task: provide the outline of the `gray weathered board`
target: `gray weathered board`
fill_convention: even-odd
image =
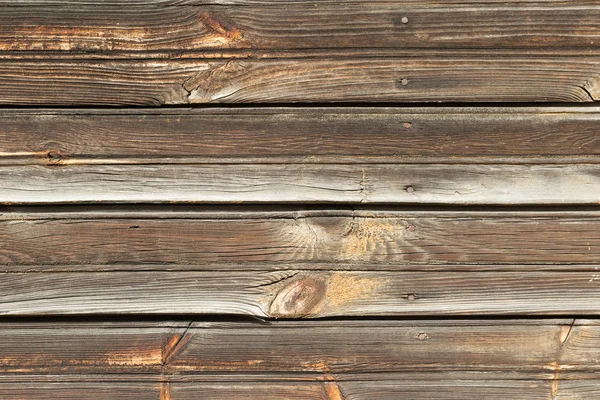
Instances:
[[[600,99],[600,3],[594,0],[346,0],[89,0],[0,0],[0,399],[114,400],[271,399],[317,400],[600,399],[600,108],[593,103]]]

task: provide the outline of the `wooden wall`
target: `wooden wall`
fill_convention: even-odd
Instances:
[[[600,99],[600,3],[594,0],[129,0],[0,0],[0,399],[116,400],[269,399],[329,400],[600,399],[600,108],[593,103]]]

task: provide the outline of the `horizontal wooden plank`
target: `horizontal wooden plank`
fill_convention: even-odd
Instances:
[[[359,272],[337,271],[303,271],[291,270],[275,272],[254,271],[236,272],[192,272],[174,271],[96,272],[16,273],[2,274],[0,282],[0,315],[28,316],[47,315],[134,314],[204,314],[245,315],[263,318],[313,318],[337,316],[363,317],[368,316],[529,315],[595,315],[600,313],[600,273],[567,271],[561,272],[400,272],[378,271]]]
[[[275,373],[233,373],[229,371],[204,372],[189,370],[183,373],[165,368],[161,371],[135,372],[121,370],[117,372],[99,373],[95,372],[85,373],[33,373],[13,372],[0,374],[0,387],[4,385],[28,383],[34,384],[55,383],[87,384],[92,382],[113,383],[117,385],[124,382],[136,383],[141,385],[168,383],[172,385],[188,384],[207,387],[224,385],[268,383],[275,385],[290,383],[321,383],[334,382],[338,383],[373,382],[437,382],[467,381],[474,385],[492,385],[497,382],[522,381],[536,382],[543,385],[556,379],[552,374],[545,370],[449,370],[386,372],[364,372],[321,374],[285,372]],[[557,380],[565,383],[569,382],[573,383],[593,380],[597,373],[593,370],[573,370],[563,369]],[[514,320],[507,320],[510,324]],[[550,319],[551,323],[557,322]],[[586,320],[586,324],[591,322]]]
[[[550,400],[556,398],[576,398],[580,396],[587,398],[600,395],[599,385],[592,380],[567,382],[521,381],[481,382],[465,381],[402,381],[384,381],[334,382],[306,384],[302,385],[294,384],[256,384],[211,386],[203,384],[180,384],[170,385],[169,390],[172,399],[192,399],[199,395],[216,399],[229,399],[233,397],[242,397],[252,399],[276,399],[337,400],[350,399],[363,400],[374,398],[388,400],[408,397],[418,400],[460,400],[472,396],[477,398],[526,399]]]
[[[473,108],[311,108],[278,107],[272,108],[234,109],[221,108],[176,110],[166,108],[161,116],[149,110],[58,110],[46,109],[33,111],[5,109],[0,111],[0,164],[11,165],[39,164],[47,165],[155,163],[466,163],[508,162],[513,163],[598,163],[600,159],[600,142],[597,137],[597,127],[600,122],[600,109],[596,107],[503,108],[499,107]]]
[[[0,105],[97,105],[112,106],[135,105],[155,106],[169,104],[210,103],[283,103],[306,102],[488,102],[592,102],[598,98],[598,57],[533,57],[519,56],[499,58],[475,56],[414,58],[317,59],[201,61],[31,61],[7,61],[0,64]]]
[[[0,395],[3,399],[10,400],[39,399],[72,400],[85,398],[91,400],[102,400],[106,399],[117,400],[131,400],[135,399],[144,400],[167,400],[160,395],[167,392],[164,389],[161,393],[161,385],[156,383],[146,383],[130,382],[126,383],[104,382],[93,381],[89,382],[71,382],[67,380],[64,382],[38,382],[16,383],[3,383],[0,386]]]
[[[202,398],[208,398],[216,400],[236,398],[279,400],[301,399],[306,400],[339,400],[348,399],[365,400],[374,398],[388,400],[396,399],[400,396],[418,400],[461,400],[467,397],[490,398],[490,397],[511,400],[519,400],[524,398],[536,400],[549,400],[561,398],[587,398],[598,396],[600,385],[595,380],[568,381],[518,380],[480,381],[458,380],[417,380],[410,377],[401,376],[399,381],[375,380],[371,381],[323,382],[250,382],[198,383],[166,382],[162,383],[112,382],[97,381],[85,382],[71,382],[68,377],[63,377],[64,381],[3,383],[0,387],[0,395],[7,400],[14,400],[50,398],[60,400],[85,398],[92,400],[112,399],[119,400],[188,400]]]
[[[97,382],[74,384],[70,382],[64,383],[6,384],[0,388],[0,395],[7,400],[47,398],[64,399],[86,398],[96,400],[109,398],[119,400],[129,399],[150,400],[188,400],[200,398],[208,398],[216,400],[236,398],[259,399],[269,399],[340,400],[346,398],[361,400],[371,399],[374,394],[379,400],[396,399],[400,396],[408,396],[412,399],[435,400],[457,400],[472,396],[483,397],[491,396],[504,399],[515,400],[526,398],[537,400],[550,400],[559,394],[563,397],[580,396],[597,396],[599,392],[598,384],[592,380],[561,383],[561,387],[552,394],[553,387],[551,383],[542,381],[527,381],[512,380],[495,382],[449,381],[403,381],[399,382],[381,381],[330,383],[265,383],[189,384],[180,383],[148,384],[136,384]]]
[[[600,200],[600,167],[596,164],[572,165],[510,165],[376,164],[333,165],[313,164],[295,164],[179,165],[84,165],[60,167],[32,166],[0,167],[0,203],[9,204],[121,203],[273,203],[378,204],[523,205],[549,205],[558,204],[596,205]]]
[[[119,324],[50,322],[46,323],[4,323],[0,335],[0,373],[48,374],[156,373],[161,372],[187,374],[233,373],[244,374],[299,373],[325,378],[342,374],[376,372],[493,371],[532,372],[545,373],[546,379],[558,379],[563,370],[567,373],[578,371],[598,371],[598,344],[600,328],[594,321],[578,320],[476,321],[472,320],[416,321],[388,321],[372,321],[272,322],[267,324],[256,322],[196,322],[189,324],[146,323],[146,327],[127,320]]]
[[[393,1],[377,4],[364,0],[345,3],[338,2],[320,3],[318,7],[306,2],[276,2],[209,6],[150,4],[132,4],[125,8],[98,2],[92,6],[66,3],[43,7],[13,7],[4,2],[0,3],[0,51],[70,52],[89,52],[92,56],[98,52],[179,52],[218,49],[261,49],[402,48],[569,48],[578,47],[597,48],[600,44],[600,9],[597,4],[567,5],[549,2],[528,4],[490,4],[484,1],[470,1],[459,4],[433,4],[429,1]]]
[[[130,263],[208,265],[222,263],[241,266],[254,263],[284,266],[293,263],[376,265],[439,264],[596,264],[600,255],[600,245],[597,233],[600,228],[600,220],[596,214],[543,212],[536,214],[525,212],[509,214],[482,212],[444,215],[428,212],[389,212],[380,217],[365,211],[339,216],[306,216],[299,212],[277,212],[273,218],[253,217],[253,213],[242,213],[234,218],[226,213],[195,219],[193,212],[183,219],[169,219],[169,214],[146,213],[141,216],[112,217],[101,214],[86,218],[55,215],[50,220],[35,214],[30,219],[22,214],[4,214],[0,223],[0,263],[7,265],[38,265],[125,264]]]
[[[245,6],[253,6],[258,5],[271,7],[280,5],[279,0],[131,0],[129,5],[144,6],[182,6],[186,5],[203,6],[224,6],[228,5]],[[491,0],[479,2],[488,6],[502,7],[511,4],[519,4],[526,5],[531,7],[548,5],[568,7],[573,4],[566,0]],[[55,0],[0,0],[1,6],[21,7],[42,6],[55,5],[53,6],[65,5],[65,1]],[[405,5],[411,4],[432,6],[455,5],[465,4],[465,0],[404,0]],[[112,5],[123,5],[119,0],[69,0],[67,4],[90,7]],[[364,4],[364,0],[323,0],[319,3],[326,4],[336,5],[353,4]],[[598,4],[593,0],[579,0],[576,5],[583,6],[593,6]],[[371,4],[397,4],[399,0],[374,0]],[[305,4],[307,0],[285,0],[286,4]]]

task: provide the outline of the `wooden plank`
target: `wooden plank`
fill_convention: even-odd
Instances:
[[[3,383],[0,386],[0,395],[3,399],[10,400],[39,399],[68,400],[84,399],[95,400],[103,400],[107,399],[116,400],[167,400],[161,394],[161,385],[156,383],[149,383],[127,382],[129,383],[101,382],[94,381],[88,382],[70,382],[68,379],[63,382],[43,382]],[[191,399],[194,397],[187,397]]]
[[[384,381],[334,382],[306,384],[249,384],[216,386],[203,384],[180,384],[170,385],[169,393],[173,399],[192,399],[199,395],[216,399],[227,399],[238,397],[253,399],[277,399],[338,400],[349,399],[364,400],[376,398],[386,400],[405,398],[420,400],[462,400],[469,397],[481,398],[550,400],[556,398],[590,398],[599,394],[598,384],[591,380],[581,381],[559,382],[558,387],[551,382],[537,381],[521,381],[477,382],[460,380],[452,381],[401,381]]]
[[[198,61],[70,61],[6,61],[0,64],[0,105],[101,105],[106,106],[141,105],[150,106],[197,103],[280,103],[303,102],[517,102],[592,102],[598,98],[598,59],[594,57],[536,57],[518,56],[497,58],[474,55],[457,58],[451,56],[402,58],[326,59]]]
[[[118,323],[70,323],[64,322],[4,323],[0,335],[0,369],[0,373],[51,374],[155,373],[206,374],[217,373],[262,374],[285,373],[326,378],[340,374],[398,372],[502,371],[544,373],[547,379],[558,380],[563,372],[598,372],[599,325],[594,321],[572,320],[517,320],[479,321],[473,320],[413,321],[275,321],[270,323],[250,322],[211,322],[143,324],[130,321]]]
[[[42,7],[31,7],[37,2],[21,3],[30,7],[15,7],[4,2],[0,3],[0,51],[71,52],[89,52],[92,57],[99,52],[180,52],[219,49],[263,49],[402,48],[597,48],[600,44],[600,9],[597,4],[568,5],[549,2],[525,4],[490,4],[485,1],[470,1],[459,4],[436,4],[430,1],[392,1],[379,4],[362,0],[344,3],[336,2],[320,3],[318,7],[306,2],[273,2],[248,4],[184,6],[149,3],[143,5],[132,4],[125,8],[100,2],[83,6],[69,3]]]
[[[524,398],[536,400],[547,400],[562,398],[592,398],[599,394],[598,382],[593,380],[569,381],[558,381],[559,385],[555,387],[552,382],[541,380],[509,380],[487,381],[455,380],[419,380],[410,376],[400,376],[398,381],[380,380],[336,382],[250,382],[200,383],[166,382],[162,383],[112,382],[108,381],[72,382],[69,377],[63,377],[63,381],[42,382],[44,381],[4,383],[0,386],[0,394],[4,400],[14,400],[48,398],[66,400],[85,398],[99,400],[108,398],[118,400],[167,400],[188,400],[202,398],[208,398],[216,400],[238,398],[276,400],[276,399],[331,400],[350,399],[365,400],[374,398],[388,400],[396,399],[400,396],[418,400],[461,400],[467,397],[486,398],[500,398],[510,400],[520,400]]]
[[[530,315],[595,315],[600,313],[599,275],[597,271],[583,272],[473,272],[305,271],[292,270],[275,272],[254,271],[198,272],[169,271],[101,272],[10,273],[0,275],[0,315],[27,316],[51,315],[146,314],[201,314],[244,315],[265,318],[295,318],[395,316]]]
[[[475,324],[467,326],[455,326],[452,322],[396,323],[392,321],[350,323],[337,321],[309,326],[304,323],[276,324],[264,324],[248,329],[248,324],[239,324],[236,330],[231,324],[196,324],[188,332],[188,340],[168,364],[175,369],[195,368],[199,370],[240,371],[284,371],[326,373],[365,371],[436,370],[464,370],[509,369],[542,369],[554,372],[568,366],[573,369],[598,369],[597,326],[580,325],[570,320],[571,324],[521,325],[499,320],[497,324]],[[224,350],[208,351],[219,346]]]
[[[169,219],[169,213],[146,213],[122,217],[103,214],[85,218],[54,215],[49,220],[41,214],[31,216],[4,214],[0,223],[0,263],[7,265],[39,265],[126,264],[207,265],[222,263],[240,266],[254,264],[286,266],[292,263],[376,265],[441,264],[596,264],[600,255],[600,242],[597,233],[600,228],[600,220],[596,214],[540,212],[444,214],[428,212],[390,212],[379,215],[366,211],[337,216],[331,214],[308,216],[300,212],[280,212],[269,218],[265,214],[254,217],[252,213],[209,215],[197,220],[193,213],[175,216],[182,219]]]
[[[130,5],[143,6],[182,6],[186,5],[203,6],[224,6],[228,5],[243,6],[267,6],[271,7],[279,5],[279,0],[131,0]],[[565,0],[491,0],[484,2],[479,2],[488,6],[502,7],[508,4],[520,4],[527,5],[531,7],[537,6],[552,5],[566,7],[573,4]],[[65,1],[55,0],[0,0],[1,6],[21,7],[42,6],[55,5],[53,6],[65,5]],[[405,5],[414,4],[431,6],[456,5],[465,4],[465,0],[404,0]],[[123,5],[119,0],[69,0],[68,5],[74,5],[91,7],[100,5],[104,6],[109,5]],[[364,0],[322,0],[321,3],[334,5],[353,4],[364,4]],[[597,5],[596,0],[579,0],[576,5],[583,6],[592,6]],[[397,4],[399,0],[374,0],[371,4]],[[304,4],[307,0],[286,0],[286,3],[291,5],[300,4]]]
[[[13,165],[39,164],[48,165],[155,163],[439,163],[489,163],[493,162],[528,163],[598,163],[600,159],[600,142],[597,138],[597,127],[600,122],[600,109],[596,107],[492,108],[314,108],[279,107],[275,108],[228,109],[222,108],[176,110],[163,108],[161,115],[148,110],[38,110],[34,111],[5,109],[0,112],[0,164]]]
[[[423,371],[342,373],[328,374],[296,373],[248,373],[214,372],[174,371],[166,368],[159,372],[151,371],[146,373],[127,371],[100,373],[95,372],[85,373],[32,373],[15,372],[0,374],[0,388],[4,385],[28,383],[83,383],[102,382],[118,384],[125,382],[143,384],[168,383],[172,387],[190,385],[210,387],[224,385],[268,383],[275,385],[290,383],[323,383],[334,382],[338,383],[381,382],[436,382],[464,381],[476,385],[492,385],[499,382],[523,381],[536,382],[544,386],[555,379],[554,375],[544,370],[520,370],[516,371],[506,370],[473,370]],[[557,380],[565,383],[569,382],[574,383],[594,380],[597,372],[577,369],[572,371],[563,369]],[[554,319],[549,323],[556,323]],[[586,325],[591,322],[586,320]]]
[[[181,165],[84,165],[63,167],[29,166],[0,167],[0,204],[126,203],[281,203],[376,204],[525,205],[549,205],[558,204],[596,205],[600,200],[600,167],[596,164],[566,165],[512,165],[376,164],[341,165],[303,164],[239,164]]]
[[[134,372],[147,373],[161,368],[163,364],[163,354],[173,340],[181,335],[189,325],[189,321],[138,322],[128,321],[121,323],[60,322],[46,323],[39,321],[30,323],[13,324],[9,322],[3,322],[0,331],[0,337],[7,341],[1,351],[0,370],[12,374],[34,374],[45,373],[67,375],[87,372],[96,373],[100,372],[119,373]]]

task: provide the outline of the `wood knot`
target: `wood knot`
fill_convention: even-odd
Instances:
[[[312,277],[305,277],[292,282],[279,291],[270,306],[270,316],[277,318],[296,318],[305,316],[312,313],[321,304],[325,297],[327,286],[324,280]]]
[[[199,16],[200,20],[207,29],[214,34],[219,36],[227,41],[225,42],[230,42],[242,39],[243,36],[241,31],[236,27],[232,24],[226,22],[221,18],[219,18],[214,14],[210,12],[202,12]]]
[[[50,150],[46,153],[46,157],[48,164],[58,164],[62,162],[63,156],[59,151],[55,150]]]

